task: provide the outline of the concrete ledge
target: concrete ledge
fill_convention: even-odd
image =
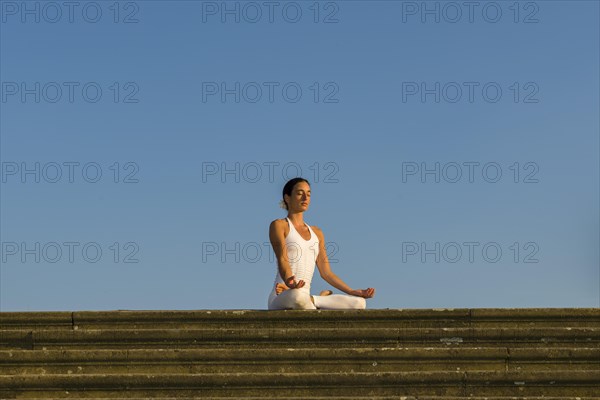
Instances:
[[[0,329],[5,329],[15,325],[23,326],[48,325],[74,325],[83,326],[94,323],[108,323],[112,324],[125,323],[152,324],[157,322],[166,323],[204,322],[221,323],[227,321],[246,322],[283,321],[287,320],[302,321],[317,319],[321,321],[329,320],[342,321],[346,320],[359,321],[432,319],[475,320],[499,319],[506,320],[534,319],[553,320],[582,320],[600,322],[600,308],[512,308],[504,309],[490,308],[464,309],[378,309],[356,310],[125,310],[103,311],[56,311],[0,312]]]
[[[491,309],[472,309],[298,310],[141,310],[53,312],[0,312],[0,398],[112,398],[281,398],[383,398],[390,396],[407,400],[500,399],[600,398],[600,308],[517,309]]]
[[[417,372],[332,373],[298,373],[262,374],[258,373],[210,374],[94,374],[76,375],[72,374],[5,376],[0,375],[0,387],[5,388],[27,387],[32,388],[92,388],[113,387],[174,388],[231,385],[241,386],[248,385],[259,385],[269,387],[279,387],[296,386],[300,381],[304,385],[344,385],[349,387],[366,385],[370,386],[408,384],[436,385],[454,383],[468,383],[480,385],[503,385],[512,387],[529,385],[561,383],[584,384],[600,389],[597,371],[568,371],[530,372],[526,380],[518,373],[491,371],[463,372],[457,371],[421,371]]]
[[[216,343],[240,345],[244,343],[262,344],[287,343],[292,340],[304,344],[326,343],[333,344],[339,343],[368,345],[370,343],[387,344],[391,347],[401,346],[405,343],[416,342],[436,343],[440,345],[459,345],[464,343],[515,342],[559,343],[577,341],[594,347],[600,344],[600,328],[577,327],[547,328],[410,328],[403,329],[370,327],[351,329],[319,328],[314,326],[267,329],[258,328],[250,329],[242,325],[236,329],[221,329],[217,328],[199,329],[180,329],[176,327],[168,329],[84,329],[67,331],[59,330],[3,330],[0,339],[0,347],[13,346],[23,348],[41,349],[45,346],[60,345],[90,345],[112,344],[121,346],[137,344],[165,346],[169,344],[212,345]]]
[[[47,391],[51,389],[58,391],[84,390],[88,392],[101,389],[122,390],[142,389],[146,391],[162,389],[167,389],[180,391],[186,389],[211,389],[216,393],[225,388],[232,390],[238,388],[248,395],[255,393],[269,395],[292,387],[296,395],[317,395],[321,390],[336,395],[357,395],[356,390],[365,390],[370,388],[382,391],[387,388],[391,392],[381,394],[404,393],[408,395],[443,395],[468,396],[473,391],[478,391],[480,395],[491,395],[514,396],[518,395],[577,396],[595,396],[600,390],[597,371],[567,371],[531,372],[525,380],[520,373],[491,372],[393,372],[371,373],[336,373],[224,374],[178,374],[58,375],[31,375],[11,377],[0,376],[0,387],[6,389],[17,389],[26,387],[30,390],[37,388]]]
[[[155,374],[168,373],[270,373],[365,372],[442,371],[520,371],[525,378],[529,371],[574,370],[600,370],[600,349],[579,348],[547,349],[514,349],[495,347],[434,348],[428,347],[404,348],[325,348],[321,349],[301,348],[274,349],[266,347],[258,349],[243,348],[172,350],[163,349],[99,350],[30,350],[0,351],[0,375],[10,375],[37,374],[41,375],[60,374],[100,374],[133,373]],[[520,356],[516,350],[525,350]]]
[[[576,397],[568,396],[562,397],[534,396],[487,396],[483,397],[477,396],[464,397],[444,396],[429,396],[426,395],[422,396],[336,396],[335,399],[342,400],[467,400],[465,399],[473,400],[573,400],[574,398],[578,400],[598,400],[600,397]],[[310,400],[331,400],[332,396],[322,397],[318,396],[304,397],[289,396],[283,397],[276,396],[268,398],[271,400],[299,400],[303,399]],[[177,400],[222,400],[224,397],[177,397]],[[105,400],[114,399],[114,397],[85,397],[86,399],[95,400]],[[265,400],[263,395],[258,397],[244,397],[244,400]],[[175,397],[153,397],[152,400],[173,400]],[[127,397],[128,400],[148,400],[148,397]],[[41,398],[28,397],[29,400],[41,400]],[[43,400],[48,400],[48,398],[43,398]]]
[[[53,326],[64,327],[71,327],[73,324],[73,313],[66,311],[47,312],[31,311],[26,312],[0,312],[0,329],[10,328],[10,326],[30,326],[35,327],[42,326],[46,328]]]
[[[17,365],[41,363],[50,364],[111,362],[116,363],[133,362],[146,363],[197,363],[218,361],[223,362],[253,361],[298,362],[303,360],[318,361],[336,360],[334,361],[371,359],[383,361],[401,361],[412,362],[416,361],[455,360],[498,360],[517,361],[574,362],[590,360],[596,362],[600,372],[600,348],[538,348],[470,347],[386,347],[364,348],[303,348],[299,347],[275,349],[266,348],[190,349],[127,349],[117,350],[113,349],[69,350],[0,350],[0,368],[7,365]]]

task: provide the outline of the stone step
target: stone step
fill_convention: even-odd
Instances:
[[[443,371],[478,371],[482,370],[513,371],[585,370],[600,369],[600,348],[516,348],[480,347],[441,348],[437,347],[371,348],[342,348],[320,349],[295,347],[284,349],[263,348],[195,349],[53,350],[0,350],[0,375],[36,374],[161,373],[184,373],[267,372],[325,372],[338,371],[342,372]]]
[[[588,347],[594,347],[600,344],[600,328],[584,327],[514,328],[383,328],[378,327],[349,329],[319,328],[309,329],[298,327],[267,329],[246,329],[242,327],[236,329],[188,329],[79,329],[70,331],[38,329],[31,331],[19,329],[3,330],[0,339],[0,349],[16,348],[29,349],[37,349],[54,346],[70,347],[81,346],[100,346],[131,347],[140,345],[149,346],[187,345],[200,346],[228,346],[249,343],[264,345],[285,344],[289,343],[339,345],[376,344],[401,346],[405,344],[462,344],[515,343],[574,343]]]
[[[404,398],[408,400],[443,400],[465,398],[477,400],[594,398],[600,400],[600,309],[390,309],[384,310],[195,310],[173,311],[134,310],[55,312],[0,312],[0,399],[102,398],[111,399],[140,398],[360,398]]]
[[[597,396],[600,391],[599,370],[584,371],[529,372],[525,378],[522,373],[489,371],[467,372],[385,372],[363,373],[244,373],[204,374],[102,374],[40,375],[0,376],[0,395],[7,399],[18,392],[20,397],[64,397],[63,395],[82,397],[118,397],[126,389],[129,395],[141,397],[172,396],[176,394],[183,396],[211,396],[224,397],[247,396],[280,396],[286,391],[293,391],[294,396],[321,396],[325,395],[346,396],[368,395],[421,396]]]
[[[467,400],[542,400],[600,400],[600,397],[580,397],[566,396],[562,397],[548,396],[487,396],[483,397],[477,396],[465,397],[443,396],[434,396],[425,395],[421,396],[333,396],[321,397],[317,396],[305,397],[288,396],[280,397],[270,397],[271,400],[302,400],[306,399],[317,400]],[[218,400],[223,399],[223,397],[176,397],[179,400]],[[52,400],[59,399],[59,397],[47,397],[43,398],[35,397],[28,397],[29,400]],[[238,397],[244,400],[264,400],[262,395],[257,397]],[[89,400],[106,400],[115,398],[101,397],[85,397]],[[122,397],[131,400],[148,400],[148,397]],[[173,400],[175,397],[152,397],[153,400]]]
[[[576,326],[600,327],[600,311],[596,308],[509,308],[505,309],[484,308],[480,309],[384,309],[362,310],[183,310],[137,310],[54,312],[0,312],[0,329],[10,329],[14,327],[29,329],[40,327],[47,329],[73,329],[74,327],[95,329],[110,328],[142,329],[147,328],[172,328],[189,329],[200,326],[217,326],[221,328],[234,328],[242,325],[249,329],[301,325],[309,330],[315,327],[326,328],[359,328],[375,324],[381,328],[472,327],[495,327],[512,328],[528,326],[533,327]]]

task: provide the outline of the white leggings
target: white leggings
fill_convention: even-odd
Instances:
[[[299,289],[291,289],[285,290],[278,295],[273,291],[269,297],[268,306],[268,310],[287,309],[328,309],[332,310],[355,309],[366,309],[366,299],[358,296],[339,294],[334,294],[326,296],[312,295],[315,303],[313,304],[310,298],[311,296],[308,290],[301,288]]]

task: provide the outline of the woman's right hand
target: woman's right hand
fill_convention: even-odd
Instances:
[[[296,288],[300,288],[304,286],[305,284],[306,283],[302,280],[296,282],[295,277],[295,275],[292,275],[285,280],[285,284],[290,288],[292,289]]]

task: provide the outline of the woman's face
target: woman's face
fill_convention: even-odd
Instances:
[[[296,211],[301,212],[307,210],[310,203],[310,197],[311,193],[309,184],[302,181],[297,183],[294,187],[292,191],[291,196],[285,195],[286,200],[288,205],[289,211]]]

